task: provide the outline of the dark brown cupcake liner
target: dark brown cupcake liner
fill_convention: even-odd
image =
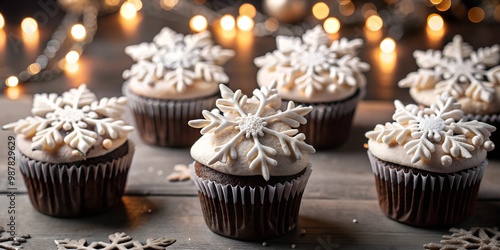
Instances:
[[[312,170],[309,166],[305,173],[290,182],[280,183],[273,185],[268,185],[264,187],[236,186],[218,183],[200,178],[195,174],[193,166],[190,166],[193,179],[198,189],[198,193],[204,218],[207,225],[213,232],[231,238],[250,241],[263,240],[277,237],[288,232],[296,227],[298,219],[298,214],[303,193]]]
[[[199,130],[192,128],[188,125],[188,121],[202,118],[202,111],[214,109],[216,100],[220,97],[218,93],[204,98],[185,100],[165,100],[142,97],[134,93],[128,88],[128,83],[123,86],[123,93],[128,99],[128,104],[131,109],[135,119],[136,127],[140,135],[145,142],[154,145],[169,147],[184,147],[191,146],[201,136]]]
[[[358,90],[353,96],[341,101],[321,103],[306,103],[294,102],[298,105],[307,106],[312,106],[313,110],[305,116],[308,122],[298,128],[299,132],[304,133],[306,137],[306,142],[311,145],[316,149],[325,149],[339,146],[347,140],[350,133],[351,126],[358,102],[362,99],[364,91]],[[286,107],[289,101],[284,99],[281,106],[286,109]]]
[[[491,158],[500,159],[500,114],[478,115],[470,114],[466,114],[465,117],[466,121],[477,120],[481,122],[487,123],[497,128],[497,130],[492,133],[490,137],[490,140],[495,144],[495,148],[492,151],[488,152],[488,158]]]
[[[419,170],[414,170],[410,168],[390,163],[379,159],[374,156],[368,151],[368,155],[370,160],[375,179],[375,183],[378,195],[379,203],[381,209],[387,217],[406,224],[419,227],[443,227],[457,224],[468,218],[472,213],[476,200],[484,170],[487,164],[486,160],[479,165],[475,167],[454,173],[446,174],[435,173]]]
[[[100,213],[108,210],[119,203],[124,192],[126,184],[128,172],[134,153],[134,145],[129,140],[128,145],[128,152],[121,157],[105,163],[99,163],[95,165],[82,165],[59,163],[46,163],[31,159],[21,153],[20,170],[23,176],[31,202],[35,209],[46,215],[58,217],[78,217]]]

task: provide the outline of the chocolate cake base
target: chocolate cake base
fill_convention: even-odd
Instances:
[[[123,90],[124,94],[128,99],[128,104],[134,116],[137,130],[144,141],[149,144],[167,147],[184,147],[191,146],[201,135],[198,129],[191,128],[188,124],[189,120],[202,119],[202,110],[212,110],[215,106],[215,102],[220,97],[218,93],[207,97],[189,100],[164,100],[144,97],[136,94],[129,90],[128,86],[124,85]]]
[[[346,141],[350,133],[350,129],[357,105],[361,96],[361,91],[358,89],[354,95],[344,100],[340,101],[324,103],[302,103],[294,102],[298,105],[307,106],[312,106],[313,110],[305,116],[308,122],[298,128],[299,132],[304,133],[306,137],[306,142],[318,150],[331,148],[339,146]],[[289,100],[283,100],[282,107],[286,109]]]
[[[459,223],[465,220],[472,214],[479,189],[486,162],[478,166],[455,173],[446,174],[436,173],[420,170],[387,162],[377,158],[368,152],[374,173],[375,177],[375,183],[380,207],[386,216],[399,222],[413,226],[426,228],[441,227],[448,227]]]
[[[235,176],[222,173],[209,168],[197,162],[194,167],[195,182],[199,189],[198,193],[204,218],[207,225],[213,232],[234,239],[251,241],[264,240],[277,237],[288,232],[296,227],[303,192],[311,171],[309,167],[297,175],[281,177],[271,177],[270,182],[265,182],[261,176]]]
[[[46,215],[58,217],[79,217],[96,214],[106,211],[120,203],[126,184],[128,172],[134,153],[134,145],[128,141],[108,154],[98,157],[87,159],[83,161],[68,163],[46,163],[31,159],[21,153],[20,169],[27,187],[30,200],[35,209]]]

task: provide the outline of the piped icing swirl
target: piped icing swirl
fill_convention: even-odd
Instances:
[[[133,131],[133,127],[125,124],[121,119],[126,107],[127,99],[123,97],[104,98],[100,100],[87,88],[85,84],[81,84],[78,88],[71,89],[60,96],[56,94],[35,94],[31,113],[34,115],[3,126],[3,130],[11,130],[18,134],[21,142],[20,150],[27,156],[35,156],[35,159],[52,162],[66,161],[70,162],[83,159],[89,155],[89,151],[94,151],[98,149],[104,154],[121,146],[127,139],[128,133]],[[92,152],[89,156],[99,156],[100,153]],[[57,156],[57,160],[49,155]],[[45,153],[37,153],[41,150]]]
[[[428,105],[434,102],[437,95],[446,94],[455,97],[462,106],[462,110],[467,114],[492,114],[500,112],[500,66],[498,66],[500,58],[500,47],[496,45],[490,47],[480,48],[476,51],[468,44],[464,42],[461,36],[456,35],[450,43],[445,46],[443,51],[433,50],[422,51],[418,50],[413,54],[420,69],[416,72],[412,72],[399,82],[400,87],[410,88],[410,93],[414,100],[421,104]]]
[[[381,159],[390,162],[433,172],[446,173],[455,172],[475,166],[485,160],[487,151],[491,151],[495,146],[489,138],[492,132],[497,129],[493,126],[476,120],[470,121],[464,121],[464,114],[455,98],[446,96],[438,96],[433,104],[428,108],[421,108],[413,104],[404,106],[399,100],[395,101],[396,110],[393,116],[394,122],[376,125],[375,129],[364,134],[369,140],[369,149],[372,154]]]
[[[363,73],[371,68],[357,56],[357,50],[363,43],[361,39],[349,40],[345,38],[338,40],[332,41],[320,25],[304,33],[303,37],[294,37],[278,36],[276,40],[277,50],[260,57],[255,58],[254,62],[260,69],[257,76],[259,86],[269,86],[275,82],[280,94],[283,98],[300,102],[312,103],[321,102],[327,102],[341,100],[353,95],[360,88],[364,88],[366,81]]]
[[[208,31],[185,36],[165,27],[154,38],[152,43],[143,43],[126,47],[125,51],[136,63],[123,72],[123,78],[127,80],[130,89],[141,96],[159,99],[192,99],[211,95],[217,92],[219,83],[225,83],[230,80],[221,65],[234,56],[234,51],[225,49],[218,45],[214,45],[211,35]]]
[[[222,97],[215,102],[218,108],[211,111],[206,110],[202,113],[205,119],[191,120],[188,125],[196,128],[200,128],[203,135],[191,148],[191,154],[193,158],[204,165],[223,173],[242,176],[262,175],[265,180],[269,180],[269,176],[283,176],[297,174],[309,165],[309,153],[315,153],[314,148],[306,143],[304,134],[298,132],[297,127],[308,121],[303,117],[311,111],[312,107],[295,106],[294,102],[290,101],[285,111],[280,111],[281,99],[273,85],[269,88],[262,87],[253,91],[253,97],[249,98],[239,90],[235,92],[221,84],[220,89]]]

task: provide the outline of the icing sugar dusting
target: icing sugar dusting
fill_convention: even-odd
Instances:
[[[124,121],[120,119],[125,110],[127,99],[123,97],[104,98],[98,101],[94,94],[88,90],[85,84],[81,84],[78,89],[71,89],[60,96],[56,94],[35,94],[32,110],[33,115],[2,127],[4,129],[12,130],[16,133],[25,135],[27,137],[32,137],[32,150],[52,149],[63,142],[84,156],[90,148],[97,143],[97,139],[100,135],[112,139],[122,138],[127,136],[133,129],[134,127],[126,125]]]
[[[220,84],[220,89],[222,98],[217,100],[216,104],[219,109],[215,109],[211,112],[206,110],[202,113],[205,119],[193,120],[189,122],[189,125],[196,128],[202,128],[201,134],[214,133],[222,133],[226,130],[235,130],[239,132],[224,144],[219,145],[215,148],[216,154],[209,160],[208,164],[213,164],[219,161],[226,162],[230,159],[236,159],[238,156],[236,148],[242,140],[251,140],[253,145],[246,155],[251,161],[249,165],[250,169],[261,168],[261,173],[265,180],[269,180],[269,166],[275,166],[279,163],[273,158],[277,153],[276,149],[268,145],[263,144],[260,137],[269,136],[278,138],[284,153],[288,156],[292,156],[298,160],[302,159],[302,152],[312,153],[316,152],[313,147],[305,143],[305,136],[296,129],[291,129],[283,131],[279,131],[273,130],[271,125],[278,122],[284,123],[293,128],[297,128],[300,124],[304,124],[308,121],[303,117],[310,112],[313,108],[298,106],[296,108],[294,103],[290,101],[285,111],[276,111],[281,105],[281,99],[273,85],[269,90],[266,86],[253,91],[254,96],[250,99],[239,90],[234,92],[224,85]],[[257,110],[253,113],[244,112],[247,105],[257,105]],[[274,112],[267,114],[264,109],[272,109]],[[220,111],[224,112],[224,116],[220,114]]]
[[[453,162],[453,158],[472,158],[472,152],[478,148],[490,151],[494,148],[494,144],[489,139],[491,132],[496,131],[495,127],[485,123],[474,120],[465,122],[463,112],[454,97],[439,96],[436,103],[431,105],[431,107],[422,109],[413,104],[405,106],[398,100],[395,101],[396,110],[393,116],[394,122],[383,125],[378,124],[373,131],[369,131],[364,135],[370,139],[387,144],[398,144],[404,146],[407,155],[412,155],[411,162],[415,163],[422,160],[430,160],[437,147],[441,147],[444,153],[440,159],[443,166],[449,166]]]

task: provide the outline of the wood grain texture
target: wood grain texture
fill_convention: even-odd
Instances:
[[[32,238],[24,245],[25,249],[55,249],[53,241],[66,238],[77,239],[84,238],[90,241],[107,241],[107,235],[117,232],[125,232],[137,240],[144,241],[148,238],[164,237],[177,239],[176,243],[168,249],[258,249],[262,247],[262,242],[246,242],[229,239],[213,233],[207,228],[203,220],[198,197],[175,197],[127,196],[123,198],[123,204],[108,213],[96,216],[77,219],[62,219],[49,217],[39,213],[32,208],[26,195],[17,196],[18,211],[17,224],[19,233],[30,233]],[[262,249],[290,249],[293,243],[299,249],[420,249],[423,244],[440,240],[442,234],[447,234],[447,229],[420,229],[398,223],[383,216],[375,200],[337,200],[303,199],[297,229],[279,238],[267,241],[268,247]],[[472,217],[459,227],[467,228],[474,226],[496,226],[500,224],[500,217],[491,215],[497,214],[500,208],[500,202],[479,202]],[[3,201],[0,205],[0,219],[5,217],[6,205]],[[355,218],[359,223],[352,223]],[[307,232],[301,236],[302,230]]]

